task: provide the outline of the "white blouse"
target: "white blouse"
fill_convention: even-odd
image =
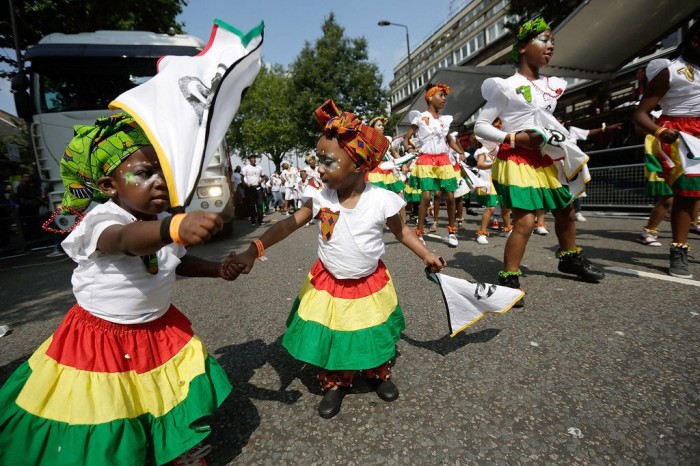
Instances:
[[[77,301],[82,307],[92,314],[107,321],[124,324],[133,324],[151,321],[161,317],[169,309],[172,290],[176,279],[175,271],[186,251],[183,247],[173,243],[164,246],[156,252],[159,271],[154,275],[149,273],[140,257],[121,254],[105,254],[98,250],[97,241],[106,228],[112,225],[126,225],[137,221],[132,215],[110,200],[89,211],[77,226],[62,243],[63,249],[78,265],[73,273],[72,279],[73,291]],[[168,216],[162,213],[159,217]]]
[[[378,261],[385,251],[383,239],[384,227],[388,218],[396,215],[405,204],[402,198],[395,193],[367,183],[355,207],[351,209],[343,207],[338,200],[337,191],[328,188],[318,189],[307,187],[303,194],[303,199],[311,199],[313,204],[312,211],[315,219],[321,209],[327,209],[338,215],[329,239],[323,238],[323,228],[319,220],[318,255],[327,270],[337,279],[355,279],[367,276],[376,270]]]
[[[650,81],[665,69],[669,69],[669,88],[665,95],[658,101],[662,109],[662,114],[672,116],[689,116],[698,117],[700,114],[700,70],[692,65],[687,63],[680,57],[672,61],[668,59],[656,59],[651,61],[648,65],[646,71],[647,79]]]
[[[418,149],[420,153],[435,154],[448,153],[448,146],[446,140],[453,117],[450,115],[441,115],[436,119],[431,113],[427,111],[420,113],[416,111],[410,114],[411,124],[416,126],[415,137],[418,142]]]
[[[475,132],[477,136],[489,141],[500,143],[504,141],[508,133],[521,131],[538,127],[558,130],[568,136],[568,131],[554,118],[553,114],[558,99],[563,93],[567,85],[566,81],[560,78],[541,76],[538,80],[530,81],[521,74],[517,73],[507,78],[490,78],[484,81],[481,88],[483,96],[487,102],[481,111],[475,125]],[[499,116],[502,122],[502,130],[493,127],[493,123]]]

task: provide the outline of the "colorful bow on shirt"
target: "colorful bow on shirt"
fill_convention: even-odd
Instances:
[[[333,101],[329,99],[320,107],[316,109],[315,114],[325,136],[332,139],[337,139],[339,144],[358,166],[372,170],[378,166],[389,146],[389,141],[382,133],[364,124],[352,113],[340,111],[336,106]]]

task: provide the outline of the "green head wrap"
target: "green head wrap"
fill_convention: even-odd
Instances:
[[[537,35],[546,30],[551,29],[550,25],[541,17],[537,17],[528,21],[521,25],[515,37],[515,41],[511,52],[511,56],[515,62],[518,62],[520,57],[519,48],[519,43],[527,40]]]
[[[97,186],[97,182],[101,177],[109,175],[120,163],[135,151],[151,144],[146,135],[131,116],[121,113],[106,117],[102,117],[96,120],[95,125],[74,125],[75,137],[71,140],[60,163],[60,172],[65,189],[62,205],[83,212],[93,200],[100,203],[104,203],[109,199]]]

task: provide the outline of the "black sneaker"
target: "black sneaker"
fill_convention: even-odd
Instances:
[[[576,275],[582,279],[589,282],[597,282],[603,279],[605,276],[605,272],[597,267],[581,254],[569,255],[561,257],[559,261],[558,270],[563,273]]]
[[[512,275],[505,277],[499,277],[499,285],[516,289],[520,289],[520,285],[518,276]],[[520,308],[524,307],[524,297],[523,297],[512,306],[515,308]]]
[[[668,272],[673,277],[690,279],[692,276],[688,269],[688,248],[673,246],[670,249],[670,264]]]

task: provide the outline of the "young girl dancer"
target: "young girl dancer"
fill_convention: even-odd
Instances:
[[[554,37],[548,24],[541,17],[526,22],[520,28],[511,54],[518,63],[518,72],[507,79],[489,78],[482,84],[482,93],[487,102],[475,125],[475,133],[483,139],[502,144],[493,165],[493,181],[504,207],[511,208],[513,215],[513,229],[506,243],[504,254],[504,270],[498,273],[501,285],[519,288],[520,264],[535,224],[535,210],[540,209],[552,210],[555,220],[555,229],[560,248],[557,254],[560,272],[575,274],[587,281],[595,282],[604,278],[604,273],[584,257],[576,243],[576,230],[572,203],[574,196],[558,179],[557,167],[548,155],[541,153],[545,140],[536,132],[527,130],[537,127],[555,129],[566,135],[567,131],[552,115],[558,99],[566,88],[566,80],[541,76],[538,70],[549,62],[554,52]],[[491,123],[498,117],[502,118],[502,130],[495,128]]]
[[[491,186],[488,192],[482,188],[477,188],[476,195],[477,202],[485,209],[483,213],[480,226],[480,230],[476,232],[477,236],[476,241],[480,244],[488,244],[488,239],[489,233],[487,228],[493,214],[500,202],[499,197],[493,184],[493,180],[491,179]],[[489,151],[486,147],[483,146],[475,151],[475,155],[477,162],[476,167],[480,170],[489,172],[489,179],[491,177],[491,169],[498,150],[497,146],[493,151]],[[504,222],[503,230],[506,234],[510,234],[512,228],[509,209],[502,208],[502,214]]]
[[[265,249],[282,240],[313,218],[317,218],[320,228],[318,252],[319,256],[299,294],[287,321],[287,330],[281,343],[295,359],[321,367],[319,378],[325,394],[318,408],[321,418],[331,418],[339,412],[344,395],[352,384],[355,371],[362,371],[384,401],[393,401],[399,396],[398,388],[390,381],[389,361],[395,356],[395,344],[406,324],[390,276],[380,257],[384,254],[383,229],[385,223],[398,240],[419,256],[425,265],[436,271],[447,265],[441,258],[429,252],[413,232],[402,221],[399,214],[404,202],[398,195],[365,182],[365,174],[380,163],[389,143],[382,134],[360,122],[351,112],[341,112],[330,99],[315,112],[324,133],[318,141],[319,171],[325,187],[321,190],[307,189],[305,194],[308,198],[304,206],[290,218],[277,223],[234,260],[246,266],[242,273],[248,273]]]
[[[367,181],[374,185],[391,191],[401,195],[405,186],[397,172],[398,169],[383,170],[378,167],[370,171],[367,176]],[[368,125],[373,128],[383,135],[387,118],[383,116],[373,118]],[[383,160],[396,159],[400,157],[391,144],[391,136],[385,136],[390,143],[387,151],[384,155]]]
[[[66,191],[62,206],[83,212],[93,199],[103,203],[85,214],[61,246],[78,265],[72,276],[73,290],[77,301],[53,335],[10,377],[0,392],[0,449],[5,464],[118,464],[123,465],[164,464],[187,452],[210,433],[206,420],[232,390],[226,375],[192,330],[190,321],[169,302],[176,275],[234,279],[241,269],[229,261],[219,263],[188,256],[183,246],[203,243],[223,227],[219,215],[201,212],[171,216],[163,213],[169,206],[169,193],[153,147],[140,127],[126,113],[98,119],[94,126],[78,126],[61,162],[61,172]]]
[[[381,188],[387,189],[403,197],[403,193],[405,185],[401,178],[400,172],[401,168],[397,167],[392,169],[384,170],[380,167],[376,167],[367,174],[367,182],[372,184]],[[369,125],[383,135],[387,118],[384,116],[378,116],[369,121]],[[389,143],[388,149],[384,155],[383,160],[398,159],[399,155],[391,144],[392,138],[385,135]],[[406,210],[403,206],[400,213],[402,218],[405,222],[405,214]]]
[[[460,158],[464,159],[464,152],[449,135],[449,130],[452,120],[452,116],[438,114],[444,106],[451,88],[441,83],[434,85],[428,85],[425,96],[428,109],[422,113],[416,112],[411,121],[411,125],[403,141],[404,147],[408,152],[410,139],[415,135],[418,140],[419,154],[413,167],[410,180],[412,188],[422,190],[422,195],[416,232],[423,242],[425,220],[428,210],[432,193],[436,192],[436,199],[439,199],[437,192],[443,191],[448,215],[448,245],[455,247],[459,244],[456,236],[457,228],[455,224],[455,203],[454,192],[457,188],[458,182],[458,176],[450,162],[448,154],[448,145],[458,153]]]
[[[658,157],[664,168],[663,177],[672,189],[674,198],[671,213],[671,223],[673,240],[670,250],[669,274],[676,277],[693,278],[688,268],[688,233],[692,222],[696,220],[697,213],[694,209],[700,200],[700,176],[692,176],[685,171],[680,150],[680,132],[693,140],[700,139],[700,77],[697,72],[700,68],[700,22],[696,21],[686,33],[682,42],[670,59],[658,59],[650,61],[646,72],[649,83],[634,115],[635,122],[645,133],[653,134],[657,141],[653,145],[654,154]],[[661,106],[662,113],[655,123],[649,115],[657,104]]]

